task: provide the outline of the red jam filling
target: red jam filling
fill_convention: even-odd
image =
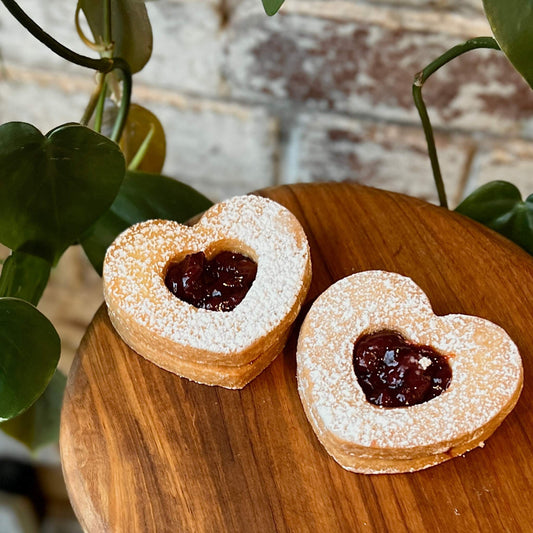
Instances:
[[[229,251],[222,251],[209,261],[203,252],[189,254],[181,262],[171,262],[167,269],[165,277],[165,285],[173,294],[182,300],[198,308],[219,311],[231,311],[243,300],[255,279],[257,270],[257,264],[247,256]]]
[[[447,358],[428,346],[417,345],[409,342],[399,333],[387,329],[359,337],[355,344],[353,355],[353,365],[358,382],[370,403],[384,407],[400,407],[424,403],[441,394],[449,386],[452,376],[452,371]]]

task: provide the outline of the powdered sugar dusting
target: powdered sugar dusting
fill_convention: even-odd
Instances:
[[[302,287],[304,274],[309,267],[309,248],[303,230],[294,216],[282,206],[266,198],[249,195],[234,198],[213,206],[194,227],[188,227],[171,221],[155,220],[134,225],[119,236],[108,250],[104,265],[104,296],[109,309],[119,309],[123,315],[157,335],[177,343],[213,353],[213,359],[245,349],[276,327],[293,307]],[[242,302],[231,312],[221,312],[198,309],[172,295],[164,283],[164,272],[169,261],[182,258],[187,254],[202,251],[211,252],[229,250],[245,253],[255,260],[258,266],[256,279]]]
[[[356,273],[335,283],[316,300],[306,318],[300,333],[297,356],[299,391],[307,410],[310,421],[318,435],[323,431],[331,432],[337,439],[354,444],[358,447],[403,449],[431,445],[442,445],[441,453],[446,451],[451,440],[474,431],[490,421],[507,405],[521,384],[522,366],[518,350],[504,330],[492,323],[477,317],[459,315],[435,316],[427,297],[413,281],[398,274],[380,271]],[[453,373],[451,385],[444,393],[426,403],[400,408],[382,408],[368,403],[358,383],[353,368],[353,346],[359,335],[381,329],[396,330],[414,343],[431,346],[449,358]]]

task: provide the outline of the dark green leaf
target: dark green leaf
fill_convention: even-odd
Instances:
[[[503,51],[514,66],[526,80],[531,87],[533,87],[533,11],[533,0],[483,0],[485,11],[495,38]]]
[[[212,202],[195,190],[188,186],[173,179],[160,175],[128,171],[120,190],[113,204],[109,210],[94,226],[90,232],[82,241],[82,245],[89,259],[97,272],[101,274],[104,256],[108,246],[112,243],[116,236],[128,227],[135,223],[150,219],[159,218],[184,222],[211,206]]]
[[[19,251],[14,251],[4,262],[0,275],[0,297],[8,296],[23,299],[35,305],[39,302],[41,296],[47,284],[50,274],[51,264],[42,258],[24,253]]]
[[[29,448],[34,451],[43,446],[53,443],[58,442],[59,436],[60,414],[62,401],[66,383],[66,378],[61,372],[57,370],[42,396],[28,409],[18,416],[0,424],[0,429]]]
[[[0,241],[13,250],[19,250],[41,257],[54,264],[66,248],[80,237],[110,206],[118,191],[125,172],[124,158],[117,145],[105,137],[83,126],[71,124],[58,127],[44,137],[35,127],[24,123],[12,122],[0,126]]]
[[[114,0],[111,4],[111,36],[115,46],[112,54],[116,57],[121,57],[127,61],[133,73],[140,71],[148,61],[152,52],[153,42],[152,31],[145,4],[140,0]],[[104,7],[107,0],[81,0],[81,6],[96,42],[101,43],[105,34],[104,19]]]
[[[533,194],[523,201],[519,190],[513,184],[503,181],[493,181],[482,186],[469,195],[455,210],[491,228],[505,236],[533,255]]]
[[[271,16],[277,13],[284,1],[285,0],[262,0],[264,9],[267,15]]]
[[[0,298],[0,420],[6,420],[16,416],[33,404],[43,392],[51,379],[56,369],[60,353],[60,339],[50,321],[32,305],[22,300],[14,298]]]

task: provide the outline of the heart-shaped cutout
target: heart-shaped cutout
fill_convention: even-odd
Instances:
[[[362,335],[355,343],[353,359],[353,365],[357,380],[369,402],[375,405],[386,407],[402,407],[426,402],[443,393],[451,383],[452,373],[448,358],[428,346],[417,345],[407,341],[399,332],[388,330],[380,330]]]
[[[209,260],[202,251],[187,255],[183,260],[177,262],[171,262],[166,271],[165,278],[165,284],[172,293],[182,300],[199,308],[218,311],[231,311],[242,301],[255,280],[258,265],[250,258],[242,254],[223,250]]]
[[[117,332],[132,349],[159,366],[179,375],[201,383],[229,388],[241,388],[268,366],[284,347],[291,325],[298,313],[309,287],[311,276],[310,252],[306,236],[296,217],[277,202],[257,196],[249,195],[233,198],[215,205],[192,227],[166,220],[154,220],[136,224],[121,234],[108,249],[103,267],[104,295],[110,318]],[[219,311],[195,307],[172,294],[165,284],[165,278],[171,264],[178,264],[186,257],[203,251],[209,261],[223,251],[242,254],[257,264],[257,275],[241,302],[232,311]]]
[[[523,379],[522,363],[517,347],[502,328],[482,318],[458,314],[439,316],[434,314],[427,296],[411,279],[395,273],[380,271],[366,271],[344,278],[330,287],[314,302],[300,330],[297,353],[298,389],[306,415],[317,436],[330,455],[347,470],[363,473],[392,473],[414,471],[440,463],[482,445],[514,407],[521,391]],[[358,382],[354,367],[354,347],[361,336],[382,331],[393,331],[401,334],[409,343],[430,347],[448,360],[452,370],[450,385],[439,395],[422,403],[401,407],[383,407],[370,404]]]

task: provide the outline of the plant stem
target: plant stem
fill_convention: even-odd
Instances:
[[[99,73],[96,87],[91,95],[89,102],[80,121],[81,125],[87,126],[101,98],[101,94],[105,87],[105,74]]]
[[[129,110],[131,98],[132,82],[131,72],[130,73],[129,67],[127,70],[121,69],[123,75],[122,92],[118,113],[110,139],[118,143],[121,137],[124,128],[126,124],[127,117]]]
[[[128,170],[132,171],[136,170],[142,161],[146,154],[148,148],[153,137],[155,133],[155,127],[153,123],[150,126],[148,133],[137,151],[134,156],[131,160],[128,166]]]
[[[99,96],[96,108],[96,113],[94,125],[95,132],[101,133],[102,129],[103,116],[107,91],[107,83],[105,79],[105,75],[101,73],[102,79],[102,84],[101,84]]]
[[[120,137],[125,124],[130,103],[131,95],[131,85],[132,81],[130,68],[128,64],[124,59],[115,57],[102,57],[98,59],[93,58],[76,53],[63,45],[46,32],[27,15],[19,6],[15,0],[1,0],[10,13],[37,39],[55,53],[68,61],[78,65],[96,70],[104,74],[111,72],[112,70],[119,69],[122,73],[123,87],[121,103],[117,119],[111,139],[117,142]]]
[[[434,139],[433,130],[425,104],[422,97],[422,87],[429,77],[448,62],[464,53],[475,49],[484,48],[499,50],[501,49],[493,37],[477,37],[469,40],[459,45],[453,47],[431,63],[421,71],[415,75],[412,91],[414,102],[419,114],[423,127],[428,148],[428,154],[430,158],[434,178],[438,193],[440,205],[443,207],[448,207],[444,184],[441,173]]]

